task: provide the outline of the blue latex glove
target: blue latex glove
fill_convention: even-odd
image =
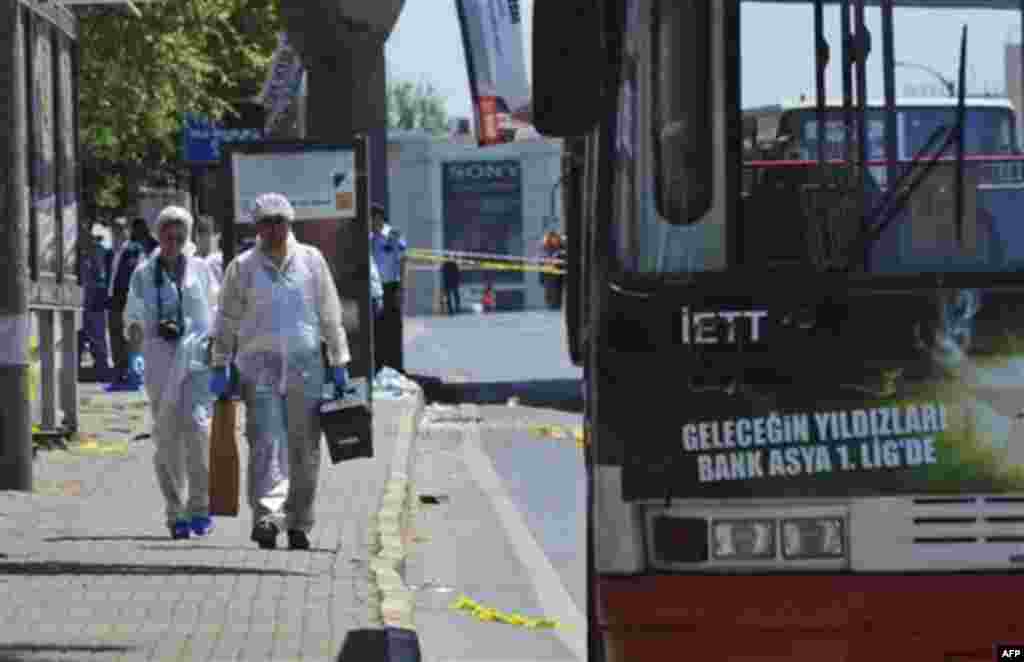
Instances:
[[[145,363],[144,359],[140,353],[129,353],[129,379],[134,382],[141,383],[144,375]]]
[[[229,368],[225,366],[221,368],[213,368],[211,373],[210,382],[210,391],[219,398],[223,398],[227,395],[230,385],[230,377]]]
[[[332,378],[335,388],[336,398],[342,398],[348,386],[349,378],[347,369],[345,366],[340,366],[332,368]]]

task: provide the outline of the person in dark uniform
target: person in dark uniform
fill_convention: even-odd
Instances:
[[[449,259],[442,264],[442,282],[448,311],[450,315],[454,315],[460,312],[461,308],[459,291],[461,276],[458,264],[454,259]]]
[[[150,257],[155,250],[159,245],[159,242],[154,238],[148,224],[144,218],[140,217],[136,217],[132,222],[131,231],[131,238],[142,247],[145,257]]]
[[[106,380],[110,368],[108,361],[106,312],[108,299],[110,252],[101,244],[101,238],[91,233],[82,251],[79,266],[80,273],[79,281],[84,290],[83,326],[79,332],[78,341],[79,360],[87,350],[92,356],[94,363],[94,376],[99,381]]]
[[[370,238],[373,255],[379,271],[383,287],[383,309],[374,331],[376,372],[386,365],[399,372],[404,372],[403,361],[402,309],[403,305],[403,286],[405,279],[407,243],[398,230],[387,224],[383,206],[374,203],[371,210],[372,222]]]
[[[117,219],[113,226],[115,253],[112,263],[109,288],[109,324],[112,350],[115,366],[111,390],[135,390],[141,387],[141,378],[131,365],[131,354],[124,332],[123,315],[126,308],[131,277],[135,269],[149,255],[143,244],[134,237],[144,238],[141,231],[132,226],[132,239],[124,240],[124,219]],[[136,223],[141,220],[146,236],[151,237],[143,219],[136,219]]]

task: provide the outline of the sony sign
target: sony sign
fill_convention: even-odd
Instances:
[[[449,177],[454,180],[489,180],[514,178],[519,175],[520,167],[518,163],[503,161],[505,162],[492,162],[452,163],[448,164],[447,172]]]
[[[749,336],[744,338],[745,342],[759,343],[762,338],[762,322],[768,315],[768,311],[761,310],[696,312],[685,306],[681,308],[681,342],[686,345],[695,344],[701,345],[737,342],[737,320],[749,320]],[[717,330],[724,323],[726,331],[725,338],[721,338]]]

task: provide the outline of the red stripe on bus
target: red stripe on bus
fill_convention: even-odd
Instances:
[[[857,164],[857,162],[850,162],[843,160],[828,160],[821,162],[814,160],[751,160],[743,162],[743,166],[748,168],[787,167],[808,167],[822,164],[829,165]],[[990,163],[1013,162],[1019,162],[1024,161],[1024,155],[1017,155],[1013,156],[965,156],[964,160],[970,162],[986,162]],[[867,166],[883,166],[889,163],[885,160],[868,160]],[[894,164],[910,164],[914,161],[907,159],[895,160]],[[942,162],[953,162],[956,158],[946,157],[938,160]]]

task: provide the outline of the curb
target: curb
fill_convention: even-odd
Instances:
[[[423,389],[417,387],[415,402],[403,416],[395,443],[389,475],[385,483],[380,507],[372,523],[370,541],[373,551],[370,563],[372,586],[370,605],[370,621],[378,627],[351,631],[346,637],[337,661],[377,659],[393,662],[419,662],[421,658],[418,638],[412,618],[414,597],[404,582],[405,559],[408,553],[408,534],[411,509],[410,484],[412,449],[425,403]]]

